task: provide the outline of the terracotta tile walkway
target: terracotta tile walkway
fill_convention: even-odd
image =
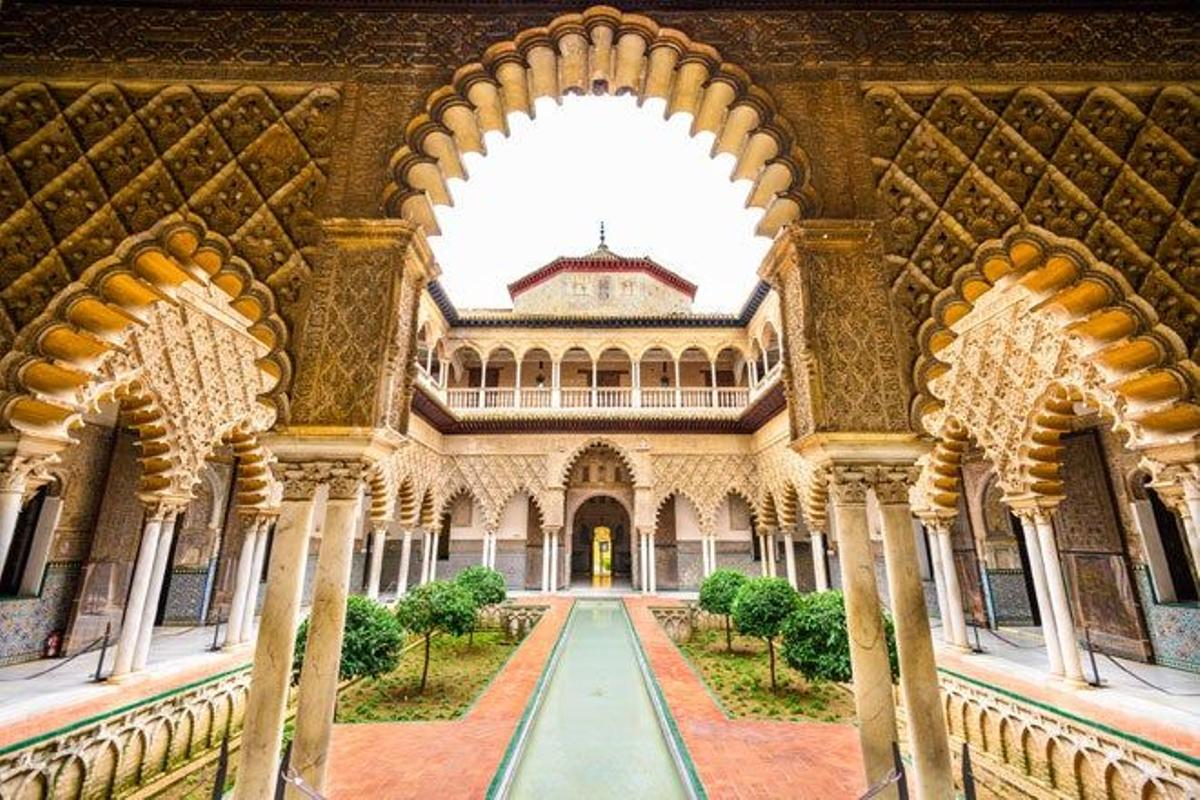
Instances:
[[[672,604],[668,599],[625,598],[635,628],[709,798],[721,800],[728,798],[804,798],[810,800],[857,798],[865,788],[856,728],[846,724],[777,722],[728,719],[688,663],[649,611],[649,606]]]
[[[444,722],[335,724],[331,744],[327,796],[333,800],[424,798],[482,798],[497,769],[568,614],[572,601],[565,598],[521,598],[525,601],[547,602],[552,607],[463,718]]]

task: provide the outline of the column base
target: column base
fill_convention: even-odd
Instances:
[[[105,678],[105,682],[111,685],[128,685],[133,684],[147,680],[151,677],[149,671],[145,668],[132,671],[119,675],[111,675]]]
[[[231,644],[226,644],[221,647],[219,651],[226,653],[233,653],[245,651],[251,649],[254,641],[248,640],[239,643]]]

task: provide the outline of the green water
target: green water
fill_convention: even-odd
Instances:
[[[635,642],[622,605],[614,601],[580,600],[575,604],[556,665],[517,766],[509,798],[607,798],[664,800],[689,797],[661,729],[639,666]]]

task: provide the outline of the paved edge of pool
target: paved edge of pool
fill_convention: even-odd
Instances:
[[[633,642],[637,663],[660,729],[686,792],[695,800],[707,800],[707,794],[649,662],[626,605],[621,598],[584,598],[589,601],[612,602],[619,606],[628,634]],[[515,770],[527,742],[533,721],[544,699],[547,686],[561,656],[563,644],[573,623],[579,598],[574,598],[567,619],[560,631],[524,711],[485,795],[486,800],[499,800],[505,796],[515,776]]]
[[[707,795],[695,765],[691,757],[648,659],[639,636],[633,624],[628,607],[623,600],[617,600],[621,608],[628,631],[634,644],[638,662],[652,704],[655,708],[658,722],[686,789],[690,796],[696,800],[707,800]]]
[[[489,785],[485,796],[486,800],[495,800],[503,796],[510,786],[515,774],[515,768],[526,743],[533,719],[542,703],[549,678],[557,664],[562,652],[562,645],[573,622],[576,600],[572,599],[567,618],[560,630],[523,713],[505,750],[496,772]]]

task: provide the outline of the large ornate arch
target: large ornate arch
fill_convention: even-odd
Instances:
[[[560,461],[548,475],[547,485],[566,489],[570,482],[570,473],[581,456],[592,447],[602,447],[612,450],[624,466],[628,469],[634,485],[646,485],[650,483],[643,470],[639,468],[638,461],[623,447],[607,437],[597,436],[587,438],[566,452]]]
[[[755,233],[771,237],[786,223],[814,213],[817,205],[808,157],[796,143],[793,128],[779,112],[772,98],[740,67],[723,62],[719,51],[640,15],[624,13],[607,6],[594,6],[580,13],[561,14],[544,27],[531,28],[488,48],[480,60],[457,69],[450,84],[433,91],[421,112],[407,126],[403,143],[390,158],[392,180],[384,195],[386,213],[420,223],[431,236],[439,232],[433,205],[451,205],[447,179],[467,179],[461,156],[466,152],[485,154],[484,134],[494,131],[507,135],[507,114],[520,112],[533,117],[535,99],[569,94],[635,94],[641,102],[654,97],[667,101],[666,116],[682,112],[693,114],[692,136],[704,130],[716,136],[712,155],[731,154],[737,159],[731,178],[753,180],[746,205],[766,209]]]
[[[974,263],[957,274],[951,286],[935,299],[932,318],[921,330],[917,373],[921,380],[916,410],[926,430],[937,438],[923,482],[928,502],[945,513],[957,507],[958,467],[969,440],[974,438],[996,466],[999,483],[1009,495],[1062,493],[1059,438],[1073,411],[1066,407],[1081,399],[1105,413],[1134,449],[1188,441],[1200,434],[1200,372],[1175,332],[1158,322],[1157,315],[1114,269],[1096,259],[1083,245],[1034,228],[1022,227],[980,248]]]
[[[44,452],[54,453],[71,444],[70,432],[84,413],[106,399],[120,399],[124,421],[140,435],[143,493],[188,496],[211,449],[235,436],[242,441],[272,426],[283,397],[277,392],[288,374],[285,326],[275,313],[271,291],[254,280],[246,264],[233,256],[227,243],[196,218],[184,216],[164,221],[143,235],[132,237],[53,297],[41,314],[20,331],[11,350],[0,361],[0,421],[12,431],[19,451],[23,441],[35,441]]]

